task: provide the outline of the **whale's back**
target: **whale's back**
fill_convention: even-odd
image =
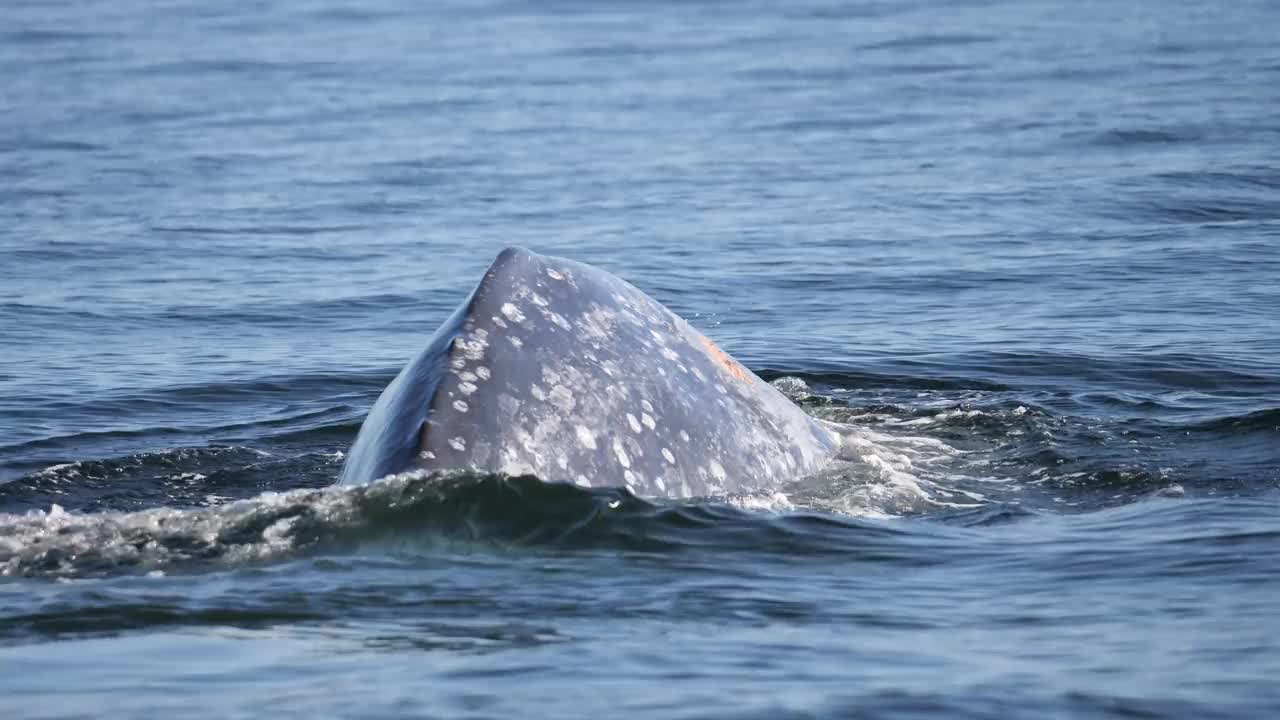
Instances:
[[[740,365],[675,314],[619,277],[584,264],[512,248],[501,252],[472,294],[382,394],[361,429],[343,470],[342,483],[357,483],[412,469],[470,469],[597,486],[625,486],[641,495],[695,496],[757,490],[817,469],[834,451],[831,435],[775,389]]]

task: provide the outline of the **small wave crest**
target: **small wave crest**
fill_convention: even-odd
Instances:
[[[0,575],[72,577],[153,571],[213,564],[230,565],[274,559],[311,548],[336,549],[396,538],[427,542],[434,538],[464,538],[527,543],[560,540],[603,512],[643,502],[622,492],[586,491],[567,485],[547,485],[531,477],[509,478],[465,473],[447,474],[406,473],[363,486],[267,492],[254,497],[205,508],[162,507],[131,512],[70,513],[58,505],[21,514],[0,515]]]
[[[532,476],[414,472],[391,476],[367,485],[271,492],[217,506],[187,509],[164,507],[131,512],[72,513],[59,506],[17,514],[0,514],[0,576],[78,578],[130,574],[187,573],[283,559],[302,553],[347,553],[372,547],[420,553],[442,548],[503,548],[536,546],[666,554],[690,548],[793,552],[818,543],[812,536],[817,526],[845,525],[845,520],[811,517],[802,512],[777,515],[754,511],[793,509],[789,504],[771,505],[767,497],[653,503],[621,489],[584,489],[570,484],[545,483]]]
[[[796,555],[839,549],[875,531],[855,517],[810,512],[825,508],[810,495],[794,501],[781,492],[676,502],[644,500],[623,489],[585,489],[569,484],[544,482],[532,476],[506,476],[465,472],[439,473],[414,472],[391,476],[367,485],[272,492],[211,507],[160,507],[137,511],[73,512],[59,506],[17,514],[0,514],[0,575],[73,579],[128,574],[196,573],[253,563],[278,561],[305,553],[342,554],[371,549],[418,554],[446,551],[551,546],[561,549],[638,553],[669,553],[696,549]],[[913,487],[902,470],[879,468],[891,486]],[[824,509],[840,511],[856,504],[857,493],[850,491]],[[865,507],[841,515],[884,515]],[[866,497],[884,506],[878,491],[867,491]],[[828,534],[836,528],[855,529],[853,534]],[[886,491],[896,499],[902,490]],[[901,457],[885,463],[902,465]]]

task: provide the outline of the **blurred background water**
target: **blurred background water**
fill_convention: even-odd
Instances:
[[[376,717],[1265,717],[1280,710],[1280,580],[1280,113],[1280,7],[1271,2],[741,2],[521,1],[10,2],[0,25],[0,676],[3,716]],[[328,489],[373,398],[470,289],[499,249],[511,243],[596,264],[637,283],[818,416],[852,425],[862,440],[858,459],[822,477],[781,479],[778,494],[673,503],[520,478],[404,478],[354,490]]]

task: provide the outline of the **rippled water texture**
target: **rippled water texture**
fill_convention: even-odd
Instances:
[[[1261,718],[1279,713],[1280,492],[1280,9],[1272,2],[626,2],[39,2],[7,2],[0,30],[0,668],[2,717],[682,717]],[[675,502],[524,477],[402,475],[360,488],[331,486],[372,400],[470,289],[501,246],[514,244],[595,264],[633,281],[847,438],[841,458],[818,477],[779,478],[776,492]]]

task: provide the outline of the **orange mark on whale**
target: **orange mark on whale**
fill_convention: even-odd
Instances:
[[[746,383],[750,383],[751,376],[745,369],[711,341],[704,336],[700,336],[699,339],[703,347],[709,356],[720,364],[731,376],[740,381]]]

